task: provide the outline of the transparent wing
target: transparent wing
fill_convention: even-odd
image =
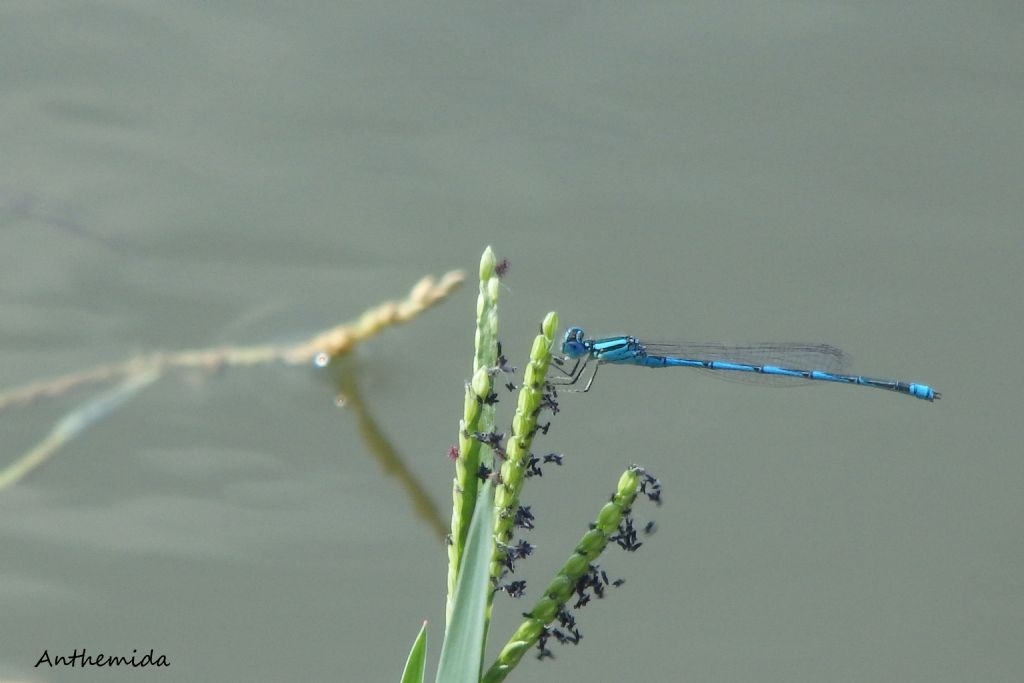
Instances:
[[[679,342],[671,343],[641,341],[648,354],[696,360],[721,361],[755,365],[768,365],[797,370],[817,370],[825,372],[844,372],[850,366],[850,358],[845,352],[831,345],[800,342],[757,342],[745,344],[733,344],[713,342]],[[747,372],[702,370],[706,374],[720,379],[771,386],[786,387],[821,384],[812,380]]]

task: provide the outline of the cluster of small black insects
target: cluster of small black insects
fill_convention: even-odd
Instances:
[[[610,579],[606,571],[597,564],[591,563],[587,571],[576,583],[573,590],[576,599],[571,608],[564,604],[560,605],[556,616],[560,627],[544,627],[537,643],[538,659],[555,658],[548,645],[548,641],[553,637],[559,644],[578,644],[583,637],[570,610],[578,610],[590,603],[592,597],[604,598],[607,587],[621,587],[625,582],[623,578]],[[638,540],[631,509],[625,509],[616,533],[608,539],[629,552],[635,552],[644,544]],[[661,483],[649,473],[644,472],[641,478],[640,491],[650,500],[660,505],[661,501]],[[643,530],[646,535],[654,533],[656,527],[654,521],[645,524]],[[523,616],[533,616],[527,613]]]
[[[556,614],[556,619],[559,623],[559,627],[544,627],[538,639],[537,645],[538,653],[537,658],[541,660],[548,658],[554,659],[555,655],[547,646],[548,640],[553,637],[561,644],[570,644],[575,645],[579,643],[583,636],[576,624],[575,618],[563,604]]]
[[[657,505],[661,505],[661,497],[662,489],[660,481],[645,471],[641,479],[640,488],[640,492],[646,495],[648,499]]]
[[[528,462],[525,475],[527,478],[535,476],[543,476],[543,471],[540,466],[541,463],[546,464],[552,463],[558,466],[562,466],[564,455],[556,453],[550,453],[539,458],[535,455],[531,454]]]
[[[515,569],[515,560],[524,559],[531,555],[535,547],[525,540],[521,540],[517,543],[510,545],[498,544],[500,549],[504,554],[503,564],[507,573],[514,573]]]

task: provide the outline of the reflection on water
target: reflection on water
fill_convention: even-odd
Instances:
[[[0,225],[5,225],[10,221],[22,221],[45,226],[78,237],[94,241],[108,247],[112,246],[110,240],[87,229],[69,205],[63,202],[46,199],[35,193],[0,187]]]
[[[348,355],[336,360],[329,366],[338,394],[338,402],[356,416],[359,432],[368,448],[368,452],[380,465],[386,474],[398,480],[411,502],[418,517],[425,522],[442,538],[448,533],[448,525],[425,489],[406,465],[392,444],[381,430],[362,399],[356,379],[357,363]]]

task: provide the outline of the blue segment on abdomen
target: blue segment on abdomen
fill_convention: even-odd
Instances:
[[[916,384],[909,384],[909,393],[915,397],[927,400],[934,400],[935,396],[934,390],[930,387],[926,385]]]

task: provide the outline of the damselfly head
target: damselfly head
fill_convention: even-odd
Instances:
[[[588,349],[584,341],[584,331],[578,327],[571,327],[566,332],[563,340],[562,349],[562,353],[568,357],[573,359],[581,357],[588,354]]]

